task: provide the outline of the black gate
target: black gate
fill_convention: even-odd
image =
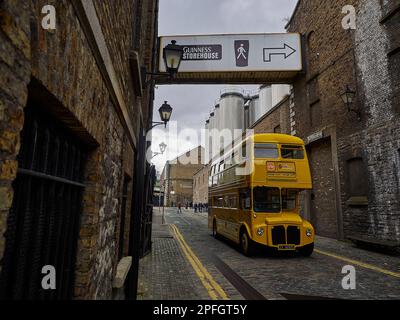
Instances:
[[[155,166],[148,166],[145,185],[145,205],[144,212],[142,216],[141,227],[141,258],[151,252],[152,244],[151,238],[152,228],[153,204],[153,199],[154,187],[156,179],[156,175]]]
[[[18,158],[19,168],[17,177],[13,185],[14,189],[14,199],[8,218],[6,235],[6,246],[2,264],[2,272],[0,278],[0,299],[70,299],[73,293],[74,271],[83,189],[83,169],[86,159],[86,154],[82,145],[58,123],[44,113],[33,107],[27,106],[25,113],[25,125],[22,135],[21,150]],[[42,268],[47,265],[54,266],[56,273],[56,290],[43,290],[42,285]]]

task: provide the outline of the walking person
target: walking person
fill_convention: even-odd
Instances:
[[[178,213],[182,214],[182,207],[181,209],[182,205],[180,201],[178,204]]]

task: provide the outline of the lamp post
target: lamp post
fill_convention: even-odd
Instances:
[[[353,112],[357,114],[359,121],[361,118],[361,114],[359,109],[353,109],[351,106],[353,105],[355,98],[356,92],[349,87],[349,85],[346,85],[345,91],[341,94],[341,97],[344,103],[347,107],[348,112]]]

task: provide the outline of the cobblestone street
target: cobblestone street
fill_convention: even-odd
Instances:
[[[232,243],[222,240],[215,240],[207,229],[207,213],[195,213],[190,210],[183,210],[183,214],[178,214],[176,208],[165,208],[165,225],[161,224],[161,211],[156,207],[153,228],[153,253],[140,261],[139,299],[211,299],[212,293],[204,285],[185,254],[186,249],[182,246],[175,233],[171,231],[171,226],[175,225],[185,241],[206,271],[226,295],[228,299],[353,299],[400,299],[400,260],[398,256],[388,255],[361,249],[352,244],[317,236],[316,249],[310,258],[305,258],[295,254],[273,255],[258,251],[252,258],[242,255]],[[353,265],[356,270],[356,290],[343,290],[341,283],[343,278],[342,269],[346,265]]]

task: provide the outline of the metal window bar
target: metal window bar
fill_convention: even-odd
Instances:
[[[6,246],[2,263],[2,271],[0,275],[0,299],[27,299],[31,300],[44,299],[72,299],[77,240],[79,233],[79,221],[82,204],[82,193],[85,186],[82,182],[86,151],[83,145],[58,123],[34,107],[28,106],[25,112],[25,125],[22,134],[21,150],[18,157],[19,167],[17,177],[13,184],[14,190],[14,197],[7,221]],[[42,269],[44,265],[53,265],[56,269],[56,290],[44,290],[41,285],[43,276]]]

